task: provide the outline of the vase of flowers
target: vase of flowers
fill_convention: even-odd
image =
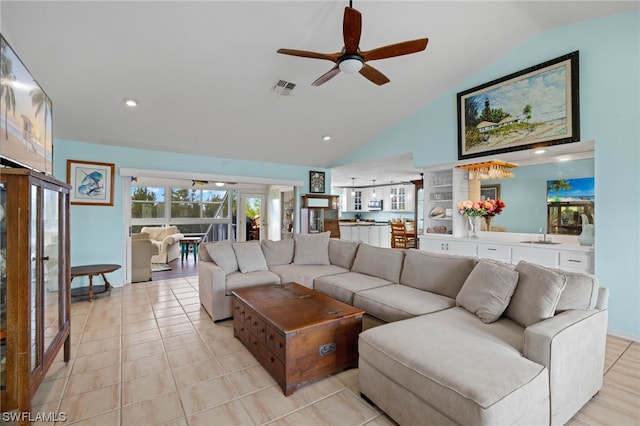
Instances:
[[[486,199],[488,200],[475,201],[467,200],[463,201],[459,201],[457,205],[459,213],[468,218],[470,238],[478,238],[477,232],[480,228],[480,222],[482,218],[491,217],[502,212],[503,208],[507,205],[500,200],[496,200]],[[490,225],[489,223],[488,223],[488,230]]]
[[[486,215],[484,217],[486,224],[486,230],[491,231],[493,219],[496,215],[500,214],[506,205],[502,200],[497,200],[487,199],[486,201],[492,206],[488,207]]]

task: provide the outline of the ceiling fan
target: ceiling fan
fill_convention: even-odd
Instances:
[[[387,77],[375,68],[365,63],[368,61],[388,58],[415,53],[426,49],[428,38],[412,40],[389,45],[366,51],[361,51],[359,47],[362,25],[361,13],[353,8],[350,0],[350,5],[345,7],[343,23],[343,32],[344,46],[342,51],[328,54],[301,50],[287,49],[278,49],[277,53],[309,58],[330,60],[335,63],[335,66],[312,83],[313,86],[319,86],[325,83],[342,71],[350,74],[358,72],[372,82],[378,85],[382,85],[390,81]]]

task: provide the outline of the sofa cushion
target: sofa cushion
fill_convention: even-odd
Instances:
[[[294,234],[295,246],[295,250],[293,263],[300,265],[310,264],[323,265],[329,265],[328,245],[329,245],[330,232],[329,231],[317,234]]]
[[[557,272],[562,272],[567,278],[567,282],[565,287],[561,294],[556,308],[556,312],[574,309],[591,309],[595,307],[597,302],[599,285],[598,279],[593,275],[585,273],[562,271]]]
[[[547,368],[521,356],[524,329],[506,317],[490,324],[485,324],[474,315],[459,306],[434,313],[380,326],[365,331],[359,336],[360,374],[366,376],[368,369],[375,369],[399,384],[425,403],[438,409],[453,424],[518,424],[521,415],[529,409],[540,408],[540,401],[548,401],[549,384]],[[366,387],[376,386],[367,382]]]
[[[143,232],[139,233],[133,233],[131,236],[131,240],[141,240],[150,239],[150,234],[147,232]]]
[[[496,321],[506,309],[518,283],[518,273],[510,265],[482,258],[470,273],[456,298],[456,304],[475,314],[485,323],[490,323]]]
[[[262,249],[268,266],[287,264],[292,263],[294,252],[294,239],[285,239],[280,241],[264,240],[262,242]]]
[[[306,265],[285,264],[281,265],[274,265],[269,267],[269,270],[277,274],[283,283],[290,282],[294,282],[312,289],[314,288],[314,280],[318,277],[329,275],[333,275],[348,272],[350,270],[334,265]]]
[[[468,276],[476,265],[477,259],[472,257],[468,257],[433,253],[419,250],[412,249],[407,251],[406,254],[400,283],[406,285],[419,289],[455,298]]]
[[[247,242],[236,242],[232,244],[238,263],[238,269],[243,273],[258,271],[264,271],[268,270],[267,264],[263,253],[259,241],[251,241]]]
[[[198,259],[202,261],[209,262],[214,262],[210,255],[209,255],[207,247],[209,245],[215,244],[217,242],[204,242],[199,244],[198,251]],[[235,252],[234,255],[235,257]]]
[[[252,287],[259,285],[276,284],[280,284],[281,282],[279,276],[269,271],[265,270],[266,271],[256,271],[248,273],[242,273],[237,271],[226,276],[225,283],[225,295],[232,296],[232,291],[243,288]]]
[[[334,238],[330,238],[329,243],[328,252],[329,256],[329,260],[332,265],[336,265],[350,270],[353,264],[358,248],[359,242],[355,241],[343,240]]]
[[[553,316],[561,294],[566,285],[567,277],[562,273],[531,263],[520,261],[514,269],[519,273],[518,284],[506,311],[507,316],[525,327],[539,322]]]
[[[404,255],[404,251],[395,249],[375,247],[367,244],[361,243],[358,247],[357,253],[351,269],[352,271],[380,278],[391,283],[399,283]]]
[[[346,273],[319,277],[314,280],[314,290],[318,291],[343,302],[348,304],[353,305],[354,293],[371,288],[385,286],[393,283],[380,278],[354,272],[348,272]]]
[[[451,298],[433,293],[427,292],[399,284],[393,284],[356,292],[353,298],[353,306],[364,310],[370,315],[387,322],[397,321],[435,312],[455,306],[455,301]]]
[[[238,264],[235,252],[230,241],[221,241],[219,242],[212,242],[205,245],[205,250],[213,262],[217,264],[227,274],[238,271]]]
[[[150,238],[158,241],[162,241],[168,236],[180,233],[176,226],[170,226],[166,227],[145,227],[141,228],[141,232],[146,232],[150,234]]]

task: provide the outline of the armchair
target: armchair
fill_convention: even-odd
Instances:
[[[143,227],[141,230],[142,233],[148,233],[151,241],[154,245],[158,247],[158,254],[154,255],[151,260],[151,263],[168,263],[180,257],[181,252],[180,241],[184,236],[178,229],[176,226],[169,226],[167,227]]]
[[[153,256],[158,254],[158,246],[153,244],[148,233],[132,234],[131,249],[132,281],[133,282],[151,281],[152,277],[151,261]]]

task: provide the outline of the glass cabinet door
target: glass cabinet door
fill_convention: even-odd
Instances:
[[[59,264],[60,254],[59,240],[60,228],[60,193],[44,187],[42,194],[42,221],[43,229],[42,233],[43,253],[42,258],[43,296],[43,319],[44,351],[48,350],[53,340],[61,330],[63,323],[61,316],[61,289]]]
[[[42,295],[38,283],[40,251],[38,247],[38,238],[39,234],[38,229],[38,217],[40,209],[39,187],[35,185],[31,185],[31,197],[29,234],[30,242],[30,286],[29,297],[30,319],[30,346],[31,354],[30,358],[31,366],[31,371],[36,370],[42,363],[42,330],[39,326],[41,323],[41,312]]]
[[[324,231],[324,209],[309,209],[309,233],[320,233]]]
[[[0,390],[4,390],[6,386],[6,355],[7,315],[6,311],[7,307],[6,300],[7,300],[6,277],[6,258],[7,240],[5,215],[6,211],[6,185],[0,182]]]

